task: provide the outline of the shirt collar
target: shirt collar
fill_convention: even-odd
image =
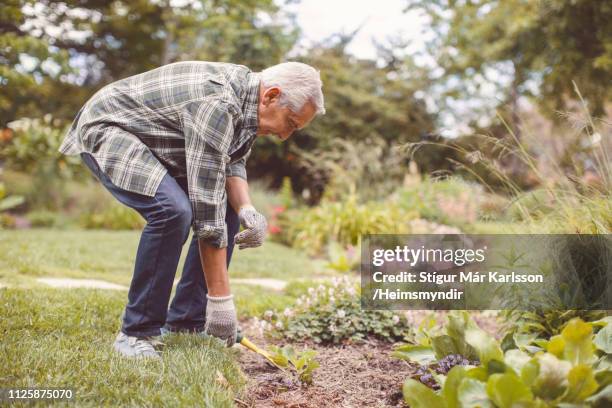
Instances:
[[[244,117],[243,127],[252,130],[256,130],[258,126],[258,109],[259,97],[260,77],[260,73],[250,72],[247,75],[247,83],[245,91],[243,95],[242,110]]]

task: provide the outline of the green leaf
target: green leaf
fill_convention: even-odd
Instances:
[[[537,358],[533,358],[525,364],[522,369],[520,375],[521,379],[527,386],[532,387],[536,381],[539,374],[540,366],[539,362]]]
[[[464,367],[460,366],[455,366],[449,371],[445,382],[444,383],[442,394],[446,402],[448,408],[460,408],[458,397],[458,388],[460,384],[466,377],[466,371]]]
[[[432,347],[427,346],[413,345],[403,345],[396,348],[392,355],[394,357],[404,360],[419,363],[417,364],[425,365],[430,363],[436,360],[436,357]]]
[[[496,340],[481,329],[476,327],[468,329],[465,333],[465,339],[468,344],[475,349],[478,354],[479,360],[483,365],[491,360],[503,361],[503,353],[499,345]]]
[[[25,199],[21,196],[9,196],[0,200],[0,211],[4,211],[18,206],[24,203]]]
[[[562,359],[564,353],[565,347],[565,342],[564,338],[560,335],[552,336],[546,345],[546,350],[550,353]]]
[[[604,387],[610,385],[612,385],[612,371],[608,370],[606,371],[596,372],[595,374],[595,378],[600,387]]]
[[[572,365],[566,361],[560,360],[552,354],[547,353],[536,356],[539,370],[534,382],[530,383],[532,389],[537,396],[546,400],[555,400],[566,392],[568,385],[568,375]]]
[[[412,408],[447,408],[443,398],[437,394],[432,390],[418,381],[409,378],[404,382],[402,390],[405,402]]]
[[[608,385],[597,393],[593,395],[586,399],[587,403],[594,408],[603,408],[612,406],[612,385]]]
[[[487,378],[492,375],[495,374],[499,374],[507,372],[507,367],[505,363],[497,360],[490,360],[486,365]]]
[[[612,324],[608,324],[600,330],[594,337],[593,342],[598,349],[608,354],[612,354]]]
[[[537,336],[538,336],[536,332],[532,333],[524,333],[520,332],[522,333],[515,333],[513,337],[513,339],[515,343],[518,348],[524,348],[531,345],[537,338]]]
[[[431,341],[432,347],[434,351],[436,359],[441,359],[445,357],[450,354],[461,354],[461,350],[457,347],[455,342],[453,338],[448,335],[440,335],[438,336],[432,337]]]
[[[494,374],[488,379],[486,387],[487,394],[497,407],[502,408],[511,408],[516,404],[518,404],[533,401],[533,396],[529,388],[513,373],[507,373],[503,374]]]
[[[504,361],[506,365],[514,370],[516,374],[520,374],[523,367],[532,359],[529,355],[523,351],[516,349],[512,349],[514,350],[509,350],[505,353],[504,357]]]
[[[564,355],[564,359],[570,361],[573,365],[584,364],[588,364],[592,363],[595,357],[594,352],[594,346],[592,340],[592,326],[589,324],[584,322],[580,319],[573,319],[566,325],[561,334],[565,342]]]
[[[467,372],[467,377],[475,379],[484,382],[486,382],[489,375],[486,367],[480,366],[469,369]]]
[[[569,384],[567,393],[563,400],[569,402],[582,402],[591,395],[598,389],[598,384],[595,379],[593,371],[591,367],[584,364],[580,364],[573,367],[568,374],[568,380]]]
[[[487,395],[485,383],[473,379],[467,378],[458,386],[458,398],[461,408],[479,407],[480,408],[492,408],[494,407]]]

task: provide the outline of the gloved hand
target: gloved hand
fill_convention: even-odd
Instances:
[[[206,320],[204,331],[206,334],[211,335],[225,341],[229,348],[236,342],[237,332],[237,319],[236,312],[233,300],[233,295],[222,297],[214,297],[207,295]]]
[[[241,225],[246,228],[235,236],[235,244],[239,245],[239,249],[252,248],[261,246],[267,234],[267,222],[264,216],[255,210],[255,209],[252,205],[248,205],[241,208],[238,215],[240,220]]]

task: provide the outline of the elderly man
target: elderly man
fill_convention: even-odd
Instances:
[[[272,134],[284,141],[295,131],[304,128],[316,115],[325,113],[319,72],[307,65],[295,62],[283,63],[256,73],[241,65],[195,61],[171,64],[109,84],[96,93],[78,113],[60,149],[63,154],[80,155],[87,166],[116,199],[139,212],[146,221],[137,250],[134,272],[123,317],[121,330],[114,343],[114,350],[126,356],[158,357],[153,338],[167,331],[203,332],[233,344],[237,334],[237,319],[227,271],[235,243],[240,249],[260,246],[267,233],[267,221],[252,205],[249,196],[245,164],[257,136]],[[168,306],[179,257],[192,225],[194,233],[172,304]]]

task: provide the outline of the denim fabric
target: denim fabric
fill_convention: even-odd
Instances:
[[[191,205],[187,195],[186,179],[175,179],[170,174],[166,174],[153,197],[147,196],[121,189],[113,184],[108,176],[100,168],[93,157],[87,153],[81,153],[82,160],[104,186],[118,201],[135,210],[146,220],[146,225],[142,233],[137,251],[134,272],[128,295],[128,303],[124,313],[121,331],[127,335],[140,337],[160,335],[160,327],[166,325],[170,330],[201,331],[204,326],[207,290],[199,254],[198,239],[194,236],[189,247],[183,271],[169,310],[168,305],[182,248],[188,237],[193,217]],[[226,214],[226,221],[228,234],[227,263],[229,267],[234,245],[234,236],[238,231],[240,226],[238,216],[228,203]]]

